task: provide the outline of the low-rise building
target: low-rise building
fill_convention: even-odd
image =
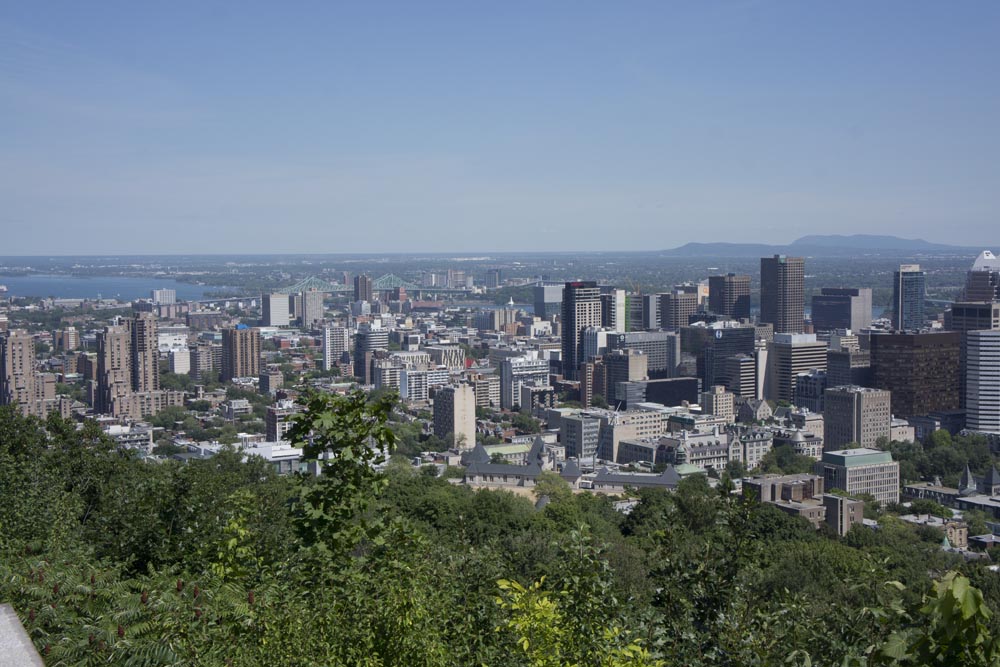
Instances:
[[[814,470],[816,474],[822,476],[827,489],[840,489],[854,496],[866,494],[883,503],[895,503],[899,501],[900,487],[899,464],[893,460],[889,452],[864,448],[823,452],[822,459],[815,464]]]

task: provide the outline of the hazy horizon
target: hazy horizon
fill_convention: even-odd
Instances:
[[[883,234],[970,247],[987,247],[997,236],[1000,94],[994,75],[1000,60],[1000,4],[985,2],[950,4],[915,2],[817,4],[749,1],[728,3],[536,4],[389,3],[373,6],[243,4],[222,9],[184,1],[163,6],[42,2],[8,6],[0,19],[0,224],[4,256],[208,255],[636,251],[675,248],[688,242],[787,243],[806,234]]]

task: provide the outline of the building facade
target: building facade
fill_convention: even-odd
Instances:
[[[961,334],[956,332],[924,332],[920,333],[880,333],[869,336],[873,387],[890,391],[892,395],[892,413],[898,417],[910,418],[938,411],[950,411],[959,409]]]
[[[749,275],[739,275],[732,273],[709,277],[709,311],[737,320],[750,319],[750,285],[751,279]]]
[[[926,279],[925,274],[918,264],[900,265],[898,270],[894,273],[892,311],[892,320],[893,328],[898,331],[915,331],[924,328],[926,320],[925,315],[925,301]]]
[[[804,332],[804,259],[800,257],[790,257],[781,255],[761,259],[761,301],[760,322],[773,324],[775,334],[782,333],[796,334]]]
[[[1000,329],[990,331],[972,331],[967,333],[966,396],[966,425],[969,430],[990,433],[1000,433]]]
[[[875,448],[879,438],[891,438],[891,396],[889,391],[853,386],[842,386],[826,390],[824,421],[824,441],[826,449],[837,450],[853,444],[865,448]]]

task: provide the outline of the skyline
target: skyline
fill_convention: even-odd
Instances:
[[[544,251],[637,251],[701,240],[784,243],[814,231],[887,234],[966,246],[996,246],[999,94],[991,78],[1000,55],[1000,6],[988,3],[808,6],[789,3],[748,2],[665,7],[642,2],[623,9],[595,4],[487,7],[442,4],[282,8],[252,2],[231,13],[182,3],[166,8],[48,3],[6,8],[0,29],[0,192],[5,256],[227,254],[436,253]]]

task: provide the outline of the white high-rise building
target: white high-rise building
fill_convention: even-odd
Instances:
[[[506,409],[516,409],[520,403],[521,387],[530,384],[545,386],[549,384],[549,360],[537,358],[537,353],[533,352],[526,356],[506,358],[501,361],[500,368],[501,394],[501,408]]]
[[[182,348],[169,351],[169,367],[171,373],[180,374],[186,374],[190,373],[191,367],[191,356],[188,348]]]
[[[476,401],[474,388],[466,383],[456,386],[446,387],[438,391],[435,396],[433,410],[434,433],[437,437],[444,438],[449,434],[453,435],[455,447],[461,449],[472,449],[476,444],[476,421],[475,417]]]
[[[264,326],[275,327],[290,326],[289,298],[286,294],[273,293],[273,294],[262,294],[262,318]]]
[[[974,431],[1000,433],[1000,330],[982,330],[967,332],[966,395],[967,429]]]
[[[162,289],[157,289],[151,290],[151,301],[155,304],[165,305],[176,304],[176,290],[164,288]]]
[[[323,346],[324,368],[328,370],[332,369],[337,362],[339,362],[344,354],[349,351],[350,333],[347,328],[338,326],[329,326],[324,329],[324,341]]]

